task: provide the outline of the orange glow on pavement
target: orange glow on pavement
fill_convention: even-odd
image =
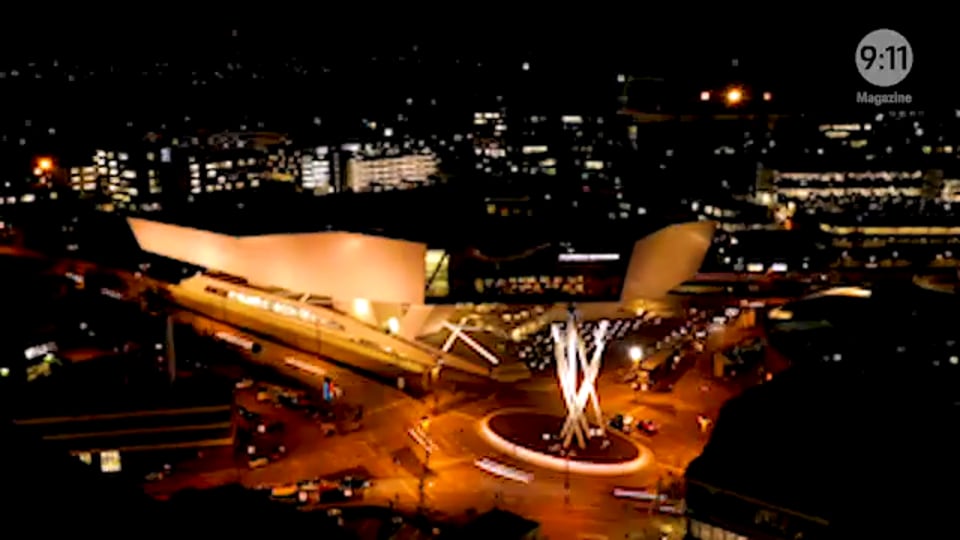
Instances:
[[[601,463],[570,460],[543,453],[519,446],[496,434],[489,426],[490,419],[497,414],[501,414],[507,411],[502,410],[483,418],[480,422],[480,432],[484,439],[495,449],[500,452],[530,464],[554,471],[594,476],[617,476],[633,474],[641,470],[652,462],[652,454],[649,449],[641,445],[636,445],[639,450],[639,456],[630,461],[615,463]]]

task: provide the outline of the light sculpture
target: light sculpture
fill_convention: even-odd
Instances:
[[[443,327],[447,329],[450,333],[447,339],[441,347],[442,352],[449,353],[458,338],[464,342],[467,346],[494,366],[499,365],[500,361],[495,355],[485,348],[466,333],[467,330],[481,331],[481,328],[473,328],[466,325],[468,318],[462,318],[458,324],[454,324],[447,321],[443,321]]]
[[[575,437],[581,449],[585,448],[590,434],[590,423],[587,412],[588,405],[592,408],[594,422],[602,434],[603,420],[595,385],[604,348],[609,321],[603,321],[598,324],[592,335],[594,348],[588,358],[586,344],[580,335],[575,313],[572,309],[565,326],[559,323],[554,324],[551,329],[554,342],[557,375],[567,412],[567,416],[560,434],[563,448],[568,448]]]

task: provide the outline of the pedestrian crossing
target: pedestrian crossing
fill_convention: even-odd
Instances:
[[[465,455],[471,455],[472,452],[465,443],[464,437],[462,431],[457,430],[441,431],[433,429],[430,437],[436,448],[436,453],[440,454],[444,457],[456,459]]]

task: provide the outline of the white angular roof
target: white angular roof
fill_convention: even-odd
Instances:
[[[621,300],[625,302],[636,299],[664,297],[671,290],[696,275],[710,247],[716,226],[716,222],[704,221],[674,224],[659,230],[635,243],[631,256],[621,294]]]
[[[346,232],[326,232],[235,237],[208,231],[136,218],[127,219],[141,248],[145,251],[202,267],[242,277],[253,283],[342,299],[361,298],[375,302],[420,305],[425,303],[425,244]],[[635,299],[661,297],[696,274],[710,246],[715,227],[714,222],[691,222],[668,226],[635,243],[623,285],[621,300],[625,302]]]
[[[423,304],[425,296],[425,244],[344,232],[329,232],[235,237],[197,229],[135,218],[127,219],[141,248],[145,251],[180,261],[246,278],[252,283],[274,286],[294,291],[343,298],[363,298],[377,302]]]

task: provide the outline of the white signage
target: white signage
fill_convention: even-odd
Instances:
[[[243,349],[252,351],[255,347],[255,343],[247,339],[222,331],[216,332],[215,337],[220,340],[233,345],[243,348]]]
[[[563,253],[565,254],[560,254],[558,258],[559,262],[587,262],[610,261],[616,261],[620,260],[620,255],[615,253]]]

